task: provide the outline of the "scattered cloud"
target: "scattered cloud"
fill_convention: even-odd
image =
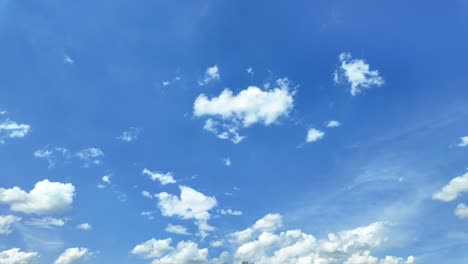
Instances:
[[[131,128],[127,131],[121,132],[123,133],[116,138],[124,142],[132,142],[137,140],[141,131],[141,129],[133,127],[129,127]]]
[[[237,210],[227,209],[228,210],[220,209],[222,210],[218,210],[218,214],[219,213],[222,215],[229,215],[238,216],[242,215],[242,212]]]
[[[63,62],[66,64],[74,64],[74,60],[68,55],[66,53],[64,56]]]
[[[100,183],[98,184],[98,188],[103,189],[110,185],[111,183],[111,179],[110,181],[111,175],[104,175],[101,179],[102,183]]]
[[[85,167],[88,167],[93,164],[101,164],[102,162],[102,158],[104,157],[104,153],[99,148],[91,147],[82,150],[76,153],[75,156],[83,161]]]
[[[203,79],[199,80],[198,83],[201,87],[202,86],[206,85],[214,81],[219,80],[220,80],[220,76],[218,67],[219,66],[215,65],[212,67],[208,67],[205,72]]]
[[[165,229],[166,232],[182,235],[190,235],[190,234],[187,229],[187,228],[181,225],[176,225],[168,224],[168,225]]]
[[[210,244],[210,246],[214,248],[221,247],[224,245],[224,241],[222,240],[215,240],[217,241],[212,241]]]
[[[246,70],[247,74],[252,75],[254,75],[254,72],[252,67],[248,67]]]
[[[460,143],[457,145],[460,147],[464,147],[468,146],[468,136],[465,136],[460,138]]]
[[[309,129],[307,134],[306,141],[308,143],[315,142],[322,139],[325,135],[326,134],[322,131],[318,130],[314,128],[310,128],[312,129]]]
[[[67,148],[63,147],[51,147],[47,146],[43,148],[36,150],[33,155],[37,158],[41,158],[47,160],[49,164],[49,168],[53,168],[59,160],[70,160],[72,156],[70,152]]]
[[[142,211],[140,215],[144,217],[148,218],[148,220],[152,220],[154,219],[153,212],[148,211],[144,211],[143,213]]]
[[[352,96],[354,96],[360,93],[364,90],[376,86],[380,86],[384,84],[384,80],[379,74],[379,70],[370,70],[370,66],[364,60],[360,59],[352,59],[351,53],[341,53],[339,56],[339,60],[341,64],[338,70],[335,71],[334,76],[334,80],[336,84],[340,83],[344,81],[348,82],[351,86],[350,92]]]
[[[468,192],[468,172],[463,175],[455,178],[453,179],[445,186],[439,191],[433,194],[432,198],[436,200],[439,200],[444,202],[448,202],[452,201],[456,199],[460,193],[467,192]]]
[[[81,223],[83,224],[78,224],[76,227],[76,228],[81,230],[88,231],[92,229],[92,225],[88,223]]]
[[[14,248],[0,252],[0,264],[32,264],[37,262],[39,258],[39,254],[36,252],[23,252],[18,248]]]
[[[454,213],[458,218],[463,219],[468,218],[468,206],[462,203],[461,203],[459,204],[458,204],[454,212]]]
[[[142,174],[147,175],[154,181],[158,181],[163,185],[173,184],[176,183],[176,180],[174,180],[173,173],[171,172],[164,173],[158,172],[153,172],[145,168],[142,172]]]
[[[162,84],[163,86],[167,86],[170,85],[170,81],[163,81]]]
[[[138,245],[132,250],[132,254],[137,255],[143,258],[148,259],[153,259],[152,263],[165,264],[171,264],[175,263],[186,264],[201,264],[208,263],[208,249],[204,248],[203,249],[199,249],[197,244],[193,242],[189,241],[182,241],[177,244],[176,248],[171,247],[170,245],[172,241],[170,238],[163,240],[157,240],[153,238],[153,239],[147,241],[142,244]]]
[[[69,209],[70,209],[75,193],[75,187],[70,183],[51,182],[47,179],[37,183],[33,189],[29,192],[27,192],[18,187],[14,187],[9,189],[0,188],[0,204],[6,204],[10,206],[10,210],[16,212],[22,212],[28,214],[50,214],[61,213]]]
[[[23,218],[12,215],[0,215],[0,235],[6,235],[10,234],[13,230],[13,228],[12,226],[16,223],[22,220],[22,219]]]
[[[214,228],[208,225],[207,221],[211,218],[210,210],[218,205],[215,197],[206,196],[204,194],[186,186],[179,186],[181,192],[180,197],[164,192],[154,195],[159,199],[158,206],[163,216],[171,217],[175,216],[185,220],[192,219],[196,220],[196,223],[202,235],[206,234],[206,232],[212,231]]]
[[[151,193],[145,190],[142,191],[142,196],[147,197],[145,198],[152,199],[153,198],[153,194],[152,196]]]
[[[80,248],[77,247],[73,248],[69,248],[64,251],[55,261],[54,264],[72,264],[77,262],[78,261],[88,258],[92,255],[87,248]]]
[[[6,117],[7,113],[6,111],[1,111],[0,114],[0,144],[2,144],[6,142],[6,140],[14,138],[22,138],[24,137],[30,132],[31,126],[27,124],[18,123]]]
[[[327,122],[326,127],[329,128],[333,128],[341,126],[341,123],[339,121],[333,120],[331,120]]]
[[[25,222],[26,225],[33,226],[40,228],[49,229],[53,229],[59,227],[63,227],[67,221],[67,219],[62,219],[50,217],[45,217],[43,218],[33,218],[26,221]]]
[[[232,163],[230,158],[227,158],[223,159],[225,165],[229,167],[229,165],[230,167]]]
[[[243,138],[238,132],[241,127],[246,128],[257,123],[268,126],[276,122],[282,117],[286,117],[293,107],[293,98],[294,92],[290,91],[289,86],[290,82],[287,78],[276,80],[277,88],[267,90],[263,90],[255,86],[251,86],[235,95],[230,89],[225,89],[219,96],[209,99],[206,95],[202,94],[197,97],[194,103],[194,115],[197,117],[210,117],[205,121],[204,129],[215,134],[218,138],[231,140],[235,143],[239,143]]]

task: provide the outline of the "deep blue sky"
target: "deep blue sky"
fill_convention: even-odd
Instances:
[[[0,188],[9,189],[16,185],[28,193],[37,182],[48,179],[52,182],[73,183],[76,192],[71,209],[55,214],[40,214],[12,211],[8,203],[0,203],[0,215],[15,215],[22,218],[10,234],[0,235],[0,251],[16,248],[41,255],[39,263],[51,263],[68,247],[86,247],[94,254],[85,263],[151,263],[130,253],[136,245],[148,240],[172,238],[174,247],[179,240],[192,241],[209,250],[209,258],[217,257],[224,250],[234,253],[236,248],[227,242],[227,234],[248,228],[268,213],[280,213],[284,224],[280,231],[299,229],[320,239],[326,239],[328,233],[352,229],[379,221],[390,223],[388,241],[372,251],[373,256],[415,256],[417,263],[468,263],[468,219],[456,217],[453,212],[458,203],[468,203],[467,196],[460,195],[457,201],[442,202],[431,197],[453,178],[466,174],[468,148],[458,146],[462,137],[468,135],[468,4],[466,0],[442,1],[372,1],[368,0],[288,1],[188,1],[148,0],[138,1],[0,0],[0,111],[7,111],[3,118],[31,126],[23,138],[8,138],[0,146]],[[292,108],[272,124],[257,123],[239,130],[245,139],[237,144],[219,138],[202,128],[208,116],[194,116],[194,101],[201,93],[212,99],[228,88],[236,95],[251,85],[269,91],[263,84],[287,77],[294,102]],[[194,221],[162,215],[157,198],[147,199],[140,192],[180,194],[179,185],[187,186],[217,200],[217,206],[210,211],[209,224],[216,228],[203,241],[196,235],[199,231]],[[334,83],[333,75],[340,67],[339,54],[348,52],[377,71],[385,83],[373,86],[354,96],[350,94],[350,82]],[[78,158],[57,157],[55,166],[49,167],[47,160],[35,157],[35,150],[65,147],[72,155],[91,146],[105,153],[100,164],[86,164]],[[140,173],[144,170],[172,172],[178,183],[163,185]],[[45,229],[28,225],[27,220],[48,217],[66,219],[64,226]],[[218,66],[220,79],[199,86],[206,68]],[[168,223],[185,226],[192,235],[184,236],[165,232]],[[311,128],[323,131],[326,136],[314,142],[306,143],[307,130]],[[129,143],[116,138],[132,127],[138,131],[138,138]],[[242,210],[242,216],[221,215],[217,209]],[[111,184],[97,189],[103,175],[111,175]],[[324,127],[328,120],[338,120],[342,125],[333,129]],[[81,223],[89,223],[93,228],[86,232],[75,227]],[[224,247],[212,248],[210,241],[225,240]],[[141,215],[143,211],[152,211],[154,220]],[[252,66],[253,76],[245,71]],[[225,157],[233,162],[225,166]]]

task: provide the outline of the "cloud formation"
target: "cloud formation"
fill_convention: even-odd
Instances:
[[[188,231],[185,227],[180,225],[176,225],[168,224],[168,225],[165,229],[166,232],[171,233],[182,235],[190,235],[190,233]]]
[[[163,185],[173,184],[177,182],[176,181],[173,176],[173,173],[171,172],[165,173],[157,172],[153,172],[145,168],[142,172],[142,174],[147,175],[154,181],[158,181]]]
[[[0,252],[0,264],[30,264],[35,263],[37,262],[39,258],[39,254],[36,252],[23,252],[18,248],[14,248]]]
[[[128,131],[121,132],[123,133],[117,137],[117,139],[127,143],[132,142],[137,140],[141,131],[139,128],[131,127],[130,128]]]
[[[336,84],[340,83],[344,81],[348,82],[351,86],[350,92],[352,96],[357,95],[367,89],[371,88],[375,86],[380,86],[384,84],[384,80],[379,74],[379,70],[370,70],[370,65],[366,63],[363,59],[352,59],[352,55],[349,53],[341,53],[339,56],[339,60],[341,64],[334,74],[334,80]]]
[[[20,221],[23,218],[12,215],[0,215],[0,235],[6,235],[10,234],[13,230],[12,226],[16,223]]]
[[[238,132],[241,127],[246,128],[255,124],[260,124],[268,126],[276,122],[282,117],[287,116],[293,107],[293,97],[294,93],[289,90],[289,81],[286,79],[280,79],[276,82],[277,88],[267,90],[263,90],[255,86],[251,86],[235,95],[230,89],[225,89],[219,96],[210,98],[203,94],[199,95],[194,102],[194,115],[197,117],[210,117],[205,121],[204,129],[215,134],[220,138],[225,139],[229,139],[235,143],[239,142],[243,139]]]
[[[132,251],[132,253],[146,259],[153,259],[152,263],[165,264],[203,264],[208,263],[208,248],[199,249],[196,243],[189,241],[182,241],[177,244],[176,249],[170,246],[172,239],[169,238],[164,240],[156,240],[154,238],[136,246]]]
[[[208,67],[205,71],[204,77],[200,80],[198,82],[199,85],[202,86],[206,85],[214,81],[219,80],[220,80],[220,76],[218,67],[219,66],[215,65],[211,67]]]
[[[91,254],[87,248],[80,248],[77,247],[73,248],[69,248],[64,251],[55,261],[54,264],[72,264],[84,259],[85,259],[91,256]]]
[[[308,130],[306,140],[307,143],[315,142],[322,139],[325,135],[325,132],[319,130],[314,128],[312,128]]]
[[[31,126],[27,124],[18,123],[6,117],[7,113],[6,111],[1,111],[0,114],[0,144],[2,144],[6,142],[6,140],[16,138],[22,138],[24,137],[30,132]]]
[[[468,206],[462,203],[458,204],[454,212],[455,216],[456,216],[461,219],[463,219],[468,218]]]
[[[465,136],[460,138],[460,143],[457,145],[460,147],[464,147],[468,146],[468,136]]]
[[[49,217],[45,217],[43,218],[33,218],[26,221],[25,222],[26,225],[33,226],[40,228],[49,229],[53,229],[59,227],[63,227],[67,221],[67,220],[57,218]]]
[[[75,187],[70,183],[51,182],[46,179],[35,184],[35,186],[31,191],[27,192],[18,187],[14,187],[9,189],[0,188],[0,204],[6,204],[10,206],[10,210],[16,212],[20,212],[28,214],[55,214],[65,212],[71,207],[75,193]]]
[[[460,194],[464,192],[468,192],[468,172],[463,175],[455,178],[454,178],[445,186],[439,191],[433,194],[432,198],[436,200],[439,200],[445,202],[449,202],[455,200],[459,195]]]

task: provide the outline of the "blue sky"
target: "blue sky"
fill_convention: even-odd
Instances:
[[[215,263],[339,263],[354,264],[468,263],[468,225],[468,104],[468,4],[467,0],[443,1],[304,1],[163,1],[107,1],[0,0],[0,263],[91,263],[151,263],[172,264]]]

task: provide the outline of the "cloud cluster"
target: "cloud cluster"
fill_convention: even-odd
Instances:
[[[6,235],[10,234],[13,230],[12,225],[13,225],[18,222],[23,218],[12,215],[0,215],[0,235]]]
[[[1,144],[5,143],[7,139],[18,138],[22,138],[24,137],[30,132],[31,126],[27,124],[18,123],[6,117],[7,113],[6,111],[1,111],[0,114],[0,144]]]
[[[173,173],[171,172],[165,173],[157,172],[153,172],[145,168],[142,172],[142,174],[149,176],[153,181],[158,181],[163,185],[173,184],[177,182],[176,181],[173,176]]]
[[[263,90],[255,86],[251,86],[235,95],[230,89],[226,89],[218,96],[210,99],[206,95],[202,94],[197,97],[194,103],[194,115],[197,117],[210,117],[205,121],[204,129],[215,134],[220,138],[225,139],[229,139],[235,143],[239,143],[243,138],[238,132],[241,127],[245,128],[255,124],[261,124],[268,126],[276,122],[282,117],[287,116],[293,107],[293,97],[294,93],[290,91],[288,79],[280,79],[276,82],[277,88],[267,90]]]
[[[205,73],[203,79],[199,80],[198,83],[201,87],[202,86],[206,85],[214,81],[219,80],[220,80],[220,76],[218,67],[219,66],[215,65],[212,67],[208,67],[205,71]]]
[[[71,264],[75,263],[80,260],[86,259],[92,255],[87,248],[79,248],[75,247],[77,248],[69,248],[64,251],[55,261],[54,264]]]
[[[352,96],[358,95],[360,93],[364,90],[376,86],[380,86],[384,84],[384,80],[379,74],[379,70],[370,70],[370,66],[364,60],[360,59],[352,59],[351,53],[341,53],[339,56],[339,60],[341,64],[334,74],[334,79],[335,83],[340,83],[344,81],[348,82],[351,86],[350,92]]]
[[[102,159],[104,155],[103,151],[98,148],[92,147],[84,149],[73,154],[71,151],[64,147],[56,147],[46,146],[43,148],[37,150],[33,153],[34,157],[44,159],[49,163],[49,168],[53,168],[60,161],[67,163],[71,162],[72,156],[82,161],[84,167],[88,167],[92,165],[102,164]]]
[[[14,248],[0,252],[0,264],[30,264],[35,263],[37,262],[39,258],[39,254],[36,252],[23,252],[18,248]]]
[[[69,209],[70,209],[75,193],[75,187],[70,183],[51,182],[47,179],[36,183],[34,188],[31,191],[27,192],[18,187],[14,187],[9,189],[0,188],[0,204],[6,204],[10,206],[10,210],[16,212],[22,212],[28,214],[52,214],[61,213]]]
[[[121,132],[123,133],[117,137],[117,139],[128,143],[137,140],[141,131],[139,128],[131,127],[130,128],[128,131]]]
[[[455,200],[460,194],[464,192],[468,192],[468,172],[463,175],[455,178],[454,178],[445,186],[439,191],[433,194],[433,199],[439,200],[445,202],[449,202]]]
[[[215,197],[206,196],[204,194],[186,186],[179,186],[181,192],[180,197],[164,192],[154,195],[159,199],[158,206],[163,216],[171,217],[175,216],[186,220],[194,218],[202,236],[206,235],[206,232],[212,231],[215,229],[206,223],[211,217],[210,210],[218,205]]]
[[[171,246],[172,239],[156,240],[154,238],[134,247],[131,253],[146,259],[152,259],[154,264],[172,264],[176,263],[181,264],[201,264],[208,263],[208,248],[199,249],[196,243],[189,241],[180,241],[175,248]]]

